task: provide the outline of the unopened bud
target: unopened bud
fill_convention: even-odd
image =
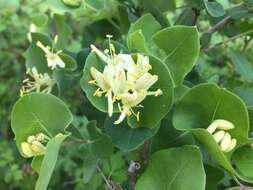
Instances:
[[[31,149],[31,145],[29,143],[25,142],[21,143],[21,149],[23,153],[26,157],[30,157],[34,156],[34,153]]]
[[[46,150],[46,147],[44,145],[37,141],[34,141],[31,146],[31,150],[36,154],[34,155],[41,155],[45,154]]]
[[[229,133],[225,133],[224,137],[221,142],[220,146],[222,151],[226,151],[230,145],[231,141],[231,137]]]
[[[218,126],[217,127],[217,123],[214,123],[214,122],[210,124],[206,130],[211,134],[215,131]]]
[[[226,120],[220,119],[218,119],[213,122],[217,123],[218,127],[216,128],[223,130],[229,130],[234,128],[234,125],[230,122]]]
[[[225,152],[229,152],[232,151],[235,147],[237,143],[237,140],[233,138],[230,143],[229,147],[225,150]]]
[[[36,140],[36,137],[33,135],[32,135],[27,138],[27,142],[31,144],[32,143]]]
[[[218,143],[223,139],[225,135],[225,131],[220,130],[220,131],[217,132],[213,134],[213,136],[216,142]]]
[[[40,142],[43,142],[44,141],[46,137],[43,133],[40,133],[36,135],[36,140]]]

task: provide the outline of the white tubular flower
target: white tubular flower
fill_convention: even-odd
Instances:
[[[52,47],[45,46],[39,41],[35,44],[39,47],[44,51],[45,55],[45,56],[47,60],[48,67],[52,69],[53,71],[57,66],[61,68],[65,68],[65,64],[63,60],[61,59],[59,55],[62,51],[61,50],[56,52],[55,54],[54,52],[54,48]],[[57,43],[58,39],[57,35],[56,37],[55,35],[54,43],[53,45]]]
[[[225,135],[225,131],[218,131],[214,134],[213,135],[213,136],[216,142],[218,143],[223,139]]]
[[[224,137],[221,142],[220,146],[222,151],[226,151],[228,149],[231,142],[231,137],[229,133],[225,133]]]
[[[162,95],[162,90],[158,89],[155,91],[149,91],[149,88],[155,84],[158,79],[158,75],[153,75],[149,72],[152,68],[149,62],[149,58],[140,54],[137,54],[137,60],[136,64],[130,54],[116,54],[115,49],[113,45],[110,41],[111,36],[109,36],[109,49],[107,49],[103,52],[98,49],[93,45],[91,45],[92,51],[106,64],[102,73],[92,66],[90,70],[91,75],[94,80],[89,81],[89,83],[98,86],[97,90],[94,92],[94,96],[99,96],[100,98],[103,94],[107,98],[108,106],[108,113],[111,117],[113,113],[113,104],[117,103],[121,113],[118,120],[113,123],[118,124],[124,120],[126,116],[135,115],[138,122],[139,120],[140,112],[135,113],[133,109],[135,107],[141,107],[140,103],[148,96],[157,96]]]
[[[23,153],[26,157],[33,157],[34,156],[34,152],[32,151],[31,146],[29,143],[25,142],[21,143],[21,149]]]
[[[237,142],[237,140],[233,138],[231,138],[231,136],[228,132],[224,132],[234,128],[234,125],[230,122],[226,120],[221,119],[217,119],[212,122],[206,130],[212,135],[215,141],[219,144],[222,151],[225,152],[229,152],[233,150],[236,146]],[[216,131],[217,130],[219,131]]]
[[[213,122],[207,127],[209,128],[205,129],[211,134],[213,134],[217,128],[218,127],[217,123]]]
[[[234,128],[234,125],[230,122],[226,120],[220,119],[218,119],[213,122],[217,123],[218,128],[217,126],[217,128],[223,130],[229,130]]]
[[[158,78],[158,76],[156,75],[151,75],[150,73],[146,73],[144,74],[136,80],[134,88],[136,89],[140,89],[147,90],[155,83],[157,82]]]
[[[32,92],[32,91],[44,93],[51,93],[53,87],[56,83],[57,82],[53,79],[46,73],[43,74],[39,73],[35,67],[31,68],[33,69],[28,69],[27,72],[27,74],[34,80],[32,81],[28,78],[23,81],[23,85],[20,91],[20,95],[26,94]]]
[[[26,157],[31,157],[35,156],[44,155],[46,153],[46,149],[45,145],[42,144],[45,143],[50,139],[45,135],[43,133],[39,133],[39,134],[29,136],[27,139],[27,142],[22,142],[21,145],[21,149],[23,153]]]
[[[234,149],[237,143],[237,140],[233,138],[230,142],[230,143],[229,147],[225,150],[225,152],[229,152]]]

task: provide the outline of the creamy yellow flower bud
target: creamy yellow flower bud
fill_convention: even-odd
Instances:
[[[36,137],[32,135],[27,138],[27,142],[31,144],[33,142],[36,140]]]
[[[37,141],[34,141],[31,145],[31,149],[35,154],[33,155],[42,155],[46,153],[46,147],[44,145]]]
[[[231,141],[229,147],[223,152],[228,152],[232,151],[235,147],[237,143],[237,140],[233,138]]]
[[[213,134],[213,136],[216,142],[218,143],[223,139],[225,135],[225,131],[221,131],[223,130],[219,131],[218,131]]]
[[[32,151],[31,146],[29,143],[25,142],[21,143],[21,149],[23,153],[26,157],[30,157],[34,156],[34,152]]]
[[[215,123],[219,126],[216,128],[223,130],[229,130],[234,128],[234,125],[230,122],[226,120],[222,119],[218,119],[213,122]]]
[[[220,146],[222,151],[226,151],[229,147],[231,142],[231,137],[229,133],[225,133],[224,137],[221,142]]]
[[[217,128],[218,127],[217,123],[214,123],[214,122],[210,124],[206,130],[211,134],[213,134],[213,133]]]
[[[46,137],[43,133],[40,133],[36,135],[36,140],[40,142],[43,142],[44,141]]]

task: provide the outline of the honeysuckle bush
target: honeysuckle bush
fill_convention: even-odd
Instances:
[[[9,142],[16,144],[18,164],[14,164],[13,155],[1,154],[0,167],[12,175],[4,175],[1,188],[33,189],[38,190],[54,189],[97,190],[101,189],[178,190],[250,189],[253,184],[252,161],[253,157],[251,131],[253,80],[253,74],[251,41],[253,36],[252,13],[253,3],[249,1],[210,1],[204,0],[188,1],[112,0],[48,0],[31,4],[22,1],[0,2],[8,8],[0,13],[8,16],[8,11],[29,10],[30,18],[24,22],[27,30],[23,36],[25,40],[21,49],[23,68],[22,76],[18,75],[20,83],[13,94],[19,92],[19,97],[13,107],[11,114],[11,129],[15,138]],[[0,27],[3,31],[3,40],[10,24],[6,20]],[[0,57],[3,63],[8,60]]]

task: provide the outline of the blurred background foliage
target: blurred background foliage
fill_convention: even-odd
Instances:
[[[66,73],[71,79],[64,82],[68,85],[62,87],[60,96],[68,105],[73,113],[77,115],[85,115],[90,119],[104,119],[105,114],[96,112],[88,101],[83,101],[83,94],[80,89],[79,82],[85,59],[89,52],[90,43],[98,44],[105,40],[105,34],[112,34],[116,40],[125,45],[127,33],[131,23],[147,12],[151,13],[163,26],[184,25],[196,25],[200,33],[201,41],[201,52],[194,70],[188,75],[185,84],[189,86],[203,82],[213,82],[229,89],[244,99],[251,113],[253,113],[253,50],[252,46],[253,32],[253,0],[218,0],[214,1],[200,0],[32,0],[0,0],[0,172],[0,189],[10,190],[15,189],[24,190],[31,189],[31,184],[35,184],[36,174],[31,169],[28,161],[20,157],[15,146],[13,146],[13,135],[10,129],[10,115],[13,104],[19,97],[19,90],[25,75],[25,51],[29,45],[30,24],[36,25],[36,31],[53,35],[58,34],[60,42],[58,44],[59,48],[63,49],[75,58],[78,64],[77,70],[71,73]],[[84,153],[69,143],[63,152],[51,182],[50,189],[58,189],[93,190],[101,188],[102,180],[99,174],[94,175],[88,184],[90,176],[84,172],[92,165],[93,158],[83,158]],[[135,155],[122,155],[118,153],[111,157],[111,161],[103,164],[103,171],[121,183],[126,179],[125,167],[123,157],[134,157]],[[154,144],[161,145],[163,128],[157,134],[161,139]],[[229,186],[226,180],[222,186]],[[168,144],[161,147],[168,147],[173,146]],[[171,131],[174,135],[177,131]],[[207,168],[213,170],[212,166]]]

